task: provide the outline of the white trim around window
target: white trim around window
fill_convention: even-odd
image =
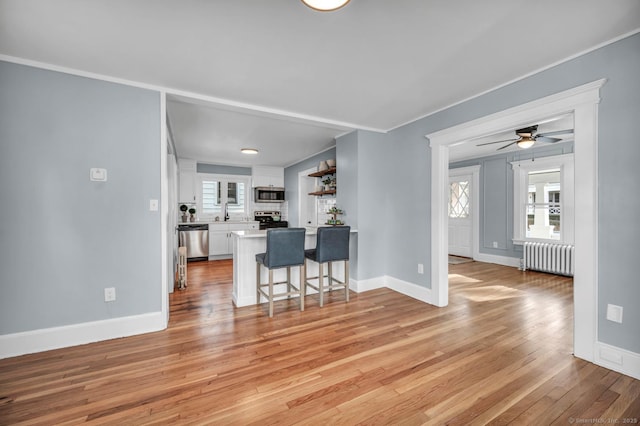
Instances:
[[[513,188],[513,200],[514,204],[513,211],[513,243],[521,245],[526,241],[552,241],[556,243],[574,244],[574,160],[573,153],[555,156],[538,158],[534,161],[530,160],[515,161],[511,163],[513,170],[514,183]],[[560,169],[561,173],[561,215],[562,219],[560,241],[554,240],[534,239],[526,237],[526,210],[528,186],[528,173],[546,169]]]
[[[251,189],[251,176],[245,175],[230,175],[206,173],[197,173],[196,182],[197,182],[196,201],[196,209],[199,220],[211,220],[217,217],[221,220],[224,220],[224,205],[227,201],[228,196],[226,189],[221,192],[220,208],[220,212],[208,213],[204,213],[203,202],[203,180],[211,180],[223,183],[222,187],[226,188],[226,183],[233,182],[244,184],[244,207],[243,212],[234,212],[233,209],[229,209],[229,215],[231,220],[245,220],[250,216],[252,187]]]

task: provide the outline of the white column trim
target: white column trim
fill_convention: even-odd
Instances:
[[[165,322],[164,327],[167,327],[169,319],[169,291],[168,256],[170,251],[172,252],[173,248],[169,247],[167,227],[169,210],[168,199],[168,173],[167,169],[168,149],[168,142],[166,112],[166,93],[160,91],[160,187],[160,211],[161,251],[160,249],[161,263],[161,314]],[[173,277],[171,277],[171,283],[173,286]]]

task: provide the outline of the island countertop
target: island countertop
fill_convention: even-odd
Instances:
[[[239,238],[261,238],[266,237],[267,230],[261,230],[254,229],[250,230],[242,230],[232,231],[232,234],[235,234]],[[317,235],[317,227],[307,227],[305,235]],[[350,233],[357,233],[357,230],[351,229]]]
[[[266,238],[267,230],[238,230],[231,232],[233,243],[233,290],[232,299],[236,307],[248,306],[257,304],[256,279],[256,266],[255,255],[266,251]],[[315,248],[316,242],[317,228],[309,227],[305,232],[305,249]],[[336,262],[334,269],[337,278],[344,280],[344,262]],[[275,281],[282,281],[286,275],[286,268],[274,269]],[[357,244],[353,241],[357,230],[351,229],[350,250],[352,252],[351,257],[356,256],[354,251]],[[309,262],[308,276],[317,276],[317,263]],[[291,275],[296,285],[298,274],[296,273]],[[263,270],[263,277],[267,274]]]

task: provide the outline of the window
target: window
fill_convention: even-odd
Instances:
[[[449,212],[449,218],[459,218],[461,219],[469,217],[469,181],[456,181],[450,183]]]
[[[574,228],[573,224],[574,216],[573,154],[567,154],[558,156],[539,158],[534,161],[530,160],[512,162],[514,177],[514,243],[518,244],[528,240],[537,241],[559,241],[567,243],[573,243],[574,235]]]
[[[561,205],[560,198],[560,191],[561,185],[560,180],[561,170],[558,168],[554,169],[541,171],[530,171],[527,176],[528,184],[528,193],[526,209],[527,210],[526,237],[531,238],[560,240]],[[535,201],[540,199],[540,203]]]
[[[249,193],[249,178],[241,176],[208,175],[202,174],[199,180],[200,184],[199,203],[200,217],[207,217],[212,218],[217,216],[224,221],[225,209],[230,218],[241,219],[249,216],[248,211],[249,201],[248,197]]]

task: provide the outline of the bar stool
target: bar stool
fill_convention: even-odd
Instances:
[[[273,317],[273,303],[275,298],[285,296],[290,297],[297,294],[300,298],[300,310],[304,312],[304,299],[305,259],[304,254],[305,228],[275,228],[267,230],[266,249],[265,253],[256,254],[256,275],[257,303],[261,304],[261,294],[269,301],[269,317]],[[273,282],[273,270],[287,267],[287,274],[286,281]],[[300,285],[296,288],[291,282],[291,270],[292,266],[300,266]],[[261,264],[269,270],[269,283],[261,283]],[[274,287],[278,284],[287,284],[287,291],[274,294]],[[265,291],[264,287],[268,287],[268,291]]]
[[[333,226],[329,227],[318,227],[317,232],[316,249],[305,250],[305,266],[308,259],[318,263],[318,276],[306,278],[305,284],[319,292],[319,303],[321,308],[323,306],[324,290],[331,291],[336,289],[345,288],[345,293],[346,301],[349,302],[349,248],[350,226]],[[333,276],[332,265],[333,261],[344,261],[345,267],[345,276],[344,281],[340,281]],[[325,287],[324,282],[325,274],[324,276],[323,263],[327,263],[328,274],[326,275],[328,282]],[[318,279],[318,287],[308,281],[310,279]]]

